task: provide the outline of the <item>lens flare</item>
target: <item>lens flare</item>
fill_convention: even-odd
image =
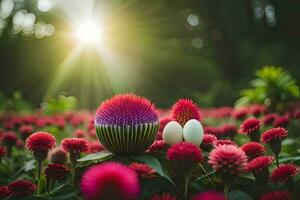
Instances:
[[[77,25],[77,27],[75,27],[74,35],[76,39],[82,43],[87,43],[91,44],[95,42],[100,40],[102,37],[102,31],[100,25],[92,21],[86,21]]]

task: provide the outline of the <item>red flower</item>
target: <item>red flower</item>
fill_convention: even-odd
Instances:
[[[268,130],[263,133],[261,137],[261,141],[264,143],[269,143],[271,140],[276,139],[280,139],[280,140],[286,137],[287,137],[288,133],[287,130],[281,127],[276,127],[278,128],[273,128]]]
[[[271,113],[266,115],[265,115],[262,120],[263,124],[268,125],[272,125],[274,121],[278,116],[276,113]]]
[[[18,138],[17,137],[16,133],[12,131],[8,132],[4,134],[3,133],[2,139],[2,143],[8,147],[11,147],[15,145],[17,141]]]
[[[10,183],[8,186],[10,193],[13,196],[17,196],[21,197],[31,195],[35,190],[36,192],[37,186],[30,181],[26,180],[17,180],[17,181]]]
[[[35,152],[36,151],[48,151],[53,148],[56,144],[56,140],[54,136],[52,134],[45,132],[36,132],[28,137],[26,140],[26,147],[30,150]]]
[[[258,119],[254,118],[248,118],[250,119],[246,119],[240,126],[239,133],[244,134],[250,134],[256,132],[260,129],[260,121]]]
[[[231,114],[233,118],[238,119],[244,119],[247,115],[248,113],[248,109],[244,107],[242,108],[238,108],[233,110]]]
[[[168,193],[164,193],[160,195],[156,194],[152,196],[150,200],[177,200],[177,197],[176,196],[172,196],[172,195]]]
[[[261,156],[254,158],[254,159],[249,162],[248,161],[247,167],[247,171],[262,171],[264,169],[268,168],[272,163],[274,159],[272,156]]]
[[[77,154],[79,154],[88,150],[88,144],[86,140],[82,138],[67,138],[63,140],[62,141],[62,146],[65,151],[70,152]]]
[[[0,197],[5,197],[9,196],[10,192],[8,186],[0,186]]]
[[[0,146],[0,160],[2,156],[3,157],[4,157],[6,153],[6,151],[5,147]]]
[[[195,104],[192,100],[188,99],[179,99],[172,107],[172,118],[174,119],[183,126],[184,126],[185,123],[191,119],[201,120],[201,117],[198,105]]]
[[[271,179],[274,183],[278,183],[285,182],[292,178],[299,173],[300,169],[296,166],[292,164],[283,164],[281,165],[273,171],[271,175]]]
[[[254,158],[264,154],[265,150],[265,147],[261,144],[257,142],[250,142],[248,143],[247,143],[241,146],[241,148],[246,154],[249,160],[253,159]]]
[[[93,141],[95,142],[89,142],[88,145],[88,149],[87,153],[92,154],[90,153],[95,153],[105,150],[104,146],[98,141]]]
[[[255,104],[251,106],[250,109],[250,113],[255,116],[258,116],[265,113],[266,111],[267,110],[265,105],[261,104]]]
[[[82,177],[81,182],[81,190],[83,194],[85,200],[100,200],[98,199],[107,200],[115,199],[132,200],[137,200],[139,197],[140,189],[139,180],[137,174],[130,168],[119,163],[113,162],[106,162],[108,163],[100,164],[96,165],[88,169]]]
[[[213,144],[216,140],[217,142],[217,137],[215,135],[209,134],[204,134],[203,136],[203,140],[200,146],[201,149],[205,151],[208,151],[212,149],[213,148]]]
[[[173,161],[188,161],[197,163],[203,160],[203,159],[200,148],[193,144],[188,142],[181,142],[173,145],[168,149],[167,154],[167,159]]]
[[[292,200],[292,197],[290,193],[285,191],[277,191],[273,192],[269,192],[261,196],[260,200]]]
[[[55,164],[64,164],[67,160],[67,152],[63,149],[59,147],[58,147],[54,149],[49,152],[49,156],[48,157],[49,161],[50,161]]]
[[[289,125],[289,121],[290,121],[289,117],[285,116],[281,116],[283,117],[279,117],[275,118],[275,122],[274,120],[273,125],[275,127],[281,127],[285,128]]]
[[[63,165],[61,164],[49,164],[47,168],[46,168],[44,172],[46,176],[48,179],[51,178],[55,180],[63,180],[69,175],[70,171],[70,170]]]
[[[212,127],[208,126],[210,127],[205,127],[204,130],[204,134],[208,134],[215,135],[217,137],[219,137],[221,135],[221,131],[220,128],[216,127]]]
[[[149,178],[147,179],[155,177],[155,170],[150,167],[146,164],[140,163],[132,163],[128,166],[132,169],[142,178]]]
[[[240,173],[244,171],[247,163],[247,157],[245,153],[235,145],[221,145],[219,146],[218,146],[210,152],[209,156],[209,160],[208,163],[211,164],[214,169],[219,172],[223,173],[227,173],[235,175],[239,175]]]
[[[235,135],[237,133],[237,129],[234,125],[228,124],[226,124],[221,127],[220,128],[221,133],[223,136],[227,136],[231,137]]]
[[[30,136],[31,133],[32,135],[33,131],[33,127],[30,125],[22,125],[19,129],[19,131],[23,140],[26,140],[27,137]]]
[[[227,200],[227,198],[221,193],[213,191],[208,191],[200,193],[193,197],[193,200]]]
[[[157,140],[149,147],[148,151],[149,149],[149,152],[161,151],[165,151],[167,148],[167,147],[166,143],[162,140]]]
[[[238,146],[234,141],[230,140],[216,140],[213,142],[213,146],[215,147],[223,145],[231,145]]]
[[[73,134],[76,138],[84,138],[85,136],[85,131],[81,129],[76,129]]]

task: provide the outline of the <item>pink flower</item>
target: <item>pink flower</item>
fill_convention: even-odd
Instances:
[[[99,164],[90,168],[86,171],[82,177],[81,182],[81,190],[83,194],[85,200],[100,200],[98,199],[107,200],[115,199],[132,200],[137,200],[139,196],[140,190],[139,180],[137,174],[133,170],[128,167],[118,163],[112,162],[108,162],[103,164]]]
[[[241,148],[246,154],[249,160],[253,159],[254,158],[264,154],[265,150],[265,147],[261,144],[257,142],[250,142],[248,143],[247,143],[241,146]]]
[[[237,129],[234,125],[228,124],[226,124],[221,127],[220,128],[221,133],[223,136],[227,136],[232,137],[237,133]]]
[[[231,145],[238,146],[234,141],[230,140],[215,140],[213,143],[214,147],[220,146],[223,145]]]
[[[279,117],[275,118],[275,122],[274,120],[273,125],[275,127],[281,127],[285,128],[289,125],[289,121],[290,121],[289,117],[285,116],[281,116],[283,117]]]
[[[260,127],[260,121],[258,119],[254,118],[248,118],[250,119],[246,119],[240,126],[239,133],[244,134],[249,134],[259,131]]]
[[[274,183],[278,183],[285,182],[292,178],[299,173],[300,169],[296,166],[292,164],[282,164],[271,173],[271,179]]]
[[[7,187],[9,186],[0,186],[0,199],[1,197],[5,197],[9,196],[10,192],[9,188]]]
[[[69,175],[70,171],[70,170],[63,165],[61,164],[49,164],[47,168],[46,168],[44,172],[46,176],[48,179],[51,178],[55,180],[63,180]]]
[[[173,145],[168,149],[167,154],[167,159],[173,161],[187,161],[197,163],[203,160],[203,159],[200,148],[193,144],[188,142],[181,142]]]
[[[217,142],[217,137],[215,135],[209,134],[204,134],[202,144],[201,142],[200,148],[205,151],[209,151],[213,148],[213,144],[216,140]]]
[[[247,171],[261,171],[269,167],[272,163],[274,159],[272,156],[261,156],[254,158],[254,159],[249,162],[248,161],[247,167]]]
[[[277,191],[273,192],[269,192],[261,196],[260,200],[292,200],[292,198],[291,193],[284,191]]]
[[[92,141],[94,142],[89,142],[88,145],[88,149],[87,153],[92,154],[90,153],[95,153],[105,150],[104,146],[98,141]]]
[[[79,154],[88,150],[88,144],[86,140],[82,138],[67,138],[63,139],[61,144],[63,149],[68,152],[75,153],[75,154]]]
[[[195,119],[200,121],[201,119],[200,111],[198,105],[195,104],[192,100],[188,99],[179,99],[172,107],[172,118],[174,119],[183,126],[184,126],[185,123],[191,119]]]
[[[53,148],[56,144],[56,140],[54,136],[49,133],[45,132],[36,132],[28,137],[26,141],[26,147],[30,150],[35,152],[36,151],[48,151]]]
[[[148,151],[149,149],[149,152],[163,151],[167,150],[167,144],[162,140],[157,140],[149,147]]]
[[[227,198],[221,193],[213,191],[208,191],[200,193],[193,197],[193,200],[227,200]]]
[[[146,164],[140,163],[132,163],[128,166],[132,169],[139,175],[139,177],[144,178],[151,179],[149,178],[153,178],[157,175],[155,175],[155,170],[150,167]]]
[[[266,115],[265,115],[262,120],[263,124],[268,125],[272,125],[274,121],[278,116],[276,113],[271,113]]]
[[[22,197],[30,195],[35,191],[36,191],[37,187],[37,186],[30,181],[26,180],[18,180],[9,184],[8,186],[10,193],[10,195],[15,196]]]
[[[264,143],[268,143],[275,139],[279,139],[281,140],[286,137],[287,137],[288,133],[287,130],[281,127],[276,127],[278,128],[273,128],[268,130],[263,133],[261,137],[261,141]]]

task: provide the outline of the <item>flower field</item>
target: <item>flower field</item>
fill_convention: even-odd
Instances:
[[[288,102],[277,110],[272,110],[273,107],[262,104],[251,104],[235,107],[202,108],[190,99],[179,99],[168,109],[159,109],[148,99],[130,93],[117,95],[101,103],[95,111],[72,111],[46,115],[40,109],[26,114],[7,112],[1,114],[0,178],[0,199],[58,199],[115,200],[119,199],[130,200],[144,199],[157,200],[212,200],[258,199],[265,200],[283,200],[300,199],[300,193],[298,189],[300,185],[299,150],[300,106],[299,102]]]

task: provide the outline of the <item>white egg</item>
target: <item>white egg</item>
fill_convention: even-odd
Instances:
[[[174,145],[172,144],[178,143],[183,141],[183,129],[181,125],[177,122],[175,121],[171,121],[164,127],[162,137],[164,142],[169,145]]]
[[[198,120],[192,119],[187,122],[186,123],[183,128],[183,137],[185,141],[190,142],[198,146],[202,143],[204,131],[202,126],[200,122]]]

